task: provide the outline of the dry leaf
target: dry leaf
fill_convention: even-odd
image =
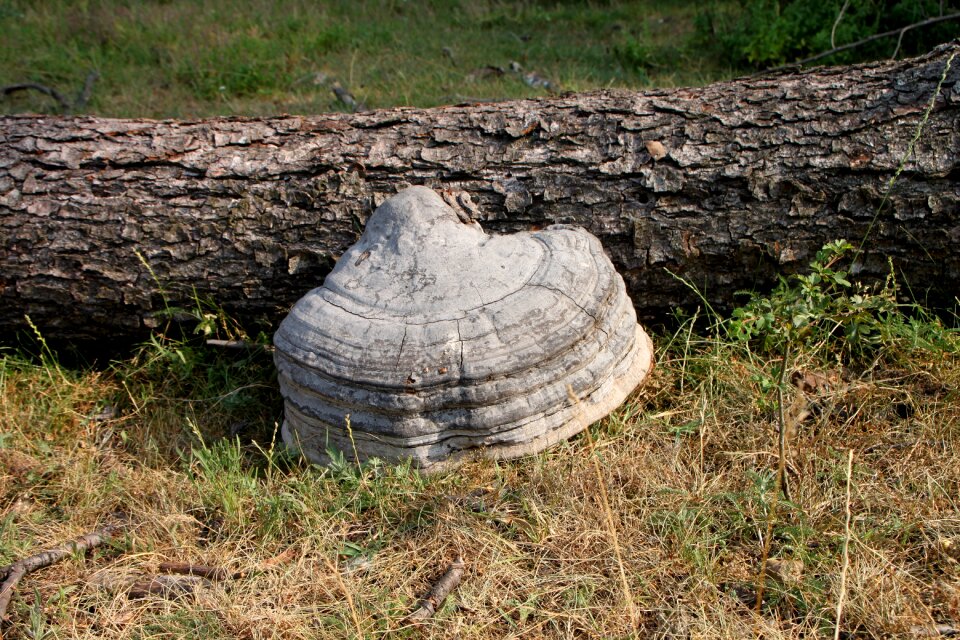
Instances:
[[[654,160],[661,160],[667,155],[667,151],[664,145],[658,141],[645,141],[645,147],[647,151]]]

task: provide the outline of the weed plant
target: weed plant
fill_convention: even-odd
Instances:
[[[881,346],[890,346],[903,332],[904,316],[898,312],[897,293],[891,264],[891,273],[881,288],[853,286],[848,266],[841,263],[856,257],[853,245],[845,241],[836,241],[826,245],[818,252],[807,273],[780,278],[778,284],[769,296],[753,296],[747,304],[734,310],[730,319],[724,323],[728,336],[744,341],[751,341],[764,354],[803,347],[810,353],[833,354],[849,364],[863,362],[876,353]]]

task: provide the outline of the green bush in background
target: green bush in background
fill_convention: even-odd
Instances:
[[[838,21],[845,0],[742,0],[733,4],[717,3],[704,9],[696,18],[697,30],[701,45],[714,51],[725,63],[738,68],[762,68],[790,62],[885,32],[899,29],[931,18],[960,11],[960,2],[935,0],[850,0]],[[946,21],[912,29],[905,33],[898,52],[899,56],[920,54],[960,34],[957,21]],[[892,35],[831,56],[826,62],[840,64],[890,57],[897,49],[897,37]]]

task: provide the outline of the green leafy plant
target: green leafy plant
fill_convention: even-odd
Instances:
[[[895,282],[891,274],[881,288],[870,288],[850,281],[850,262],[854,256],[854,246],[844,239],[826,244],[811,262],[808,273],[781,277],[777,286],[768,296],[755,296],[745,305],[736,309],[725,323],[728,335],[737,340],[754,342],[762,352],[782,352],[786,346],[804,346],[836,352],[844,356],[856,358],[867,354],[883,343],[891,318],[898,313]]]

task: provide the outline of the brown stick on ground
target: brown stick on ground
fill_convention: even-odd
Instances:
[[[5,580],[0,588],[0,622],[6,618],[6,611],[12,597],[14,589],[22,578],[27,574],[58,562],[78,551],[84,552],[108,542],[119,526],[109,525],[78,538],[59,547],[41,552],[20,560],[0,570],[0,575],[4,576]]]
[[[141,578],[132,584],[127,594],[129,599],[141,599],[153,595],[157,595],[172,599],[193,594],[198,588],[212,584],[207,578],[196,575],[162,575],[146,576]]]
[[[272,352],[274,349],[272,345],[267,345],[245,340],[232,340],[208,339],[205,343],[209,346],[221,347],[229,349],[245,350],[250,351],[265,351]]]
[[[231,579],[239,579],[245,577],[245,572],[228,572],[225,568],[198,564],[171,562],[165,562],[160,564],[159,568],[160,572],[196,576],[217,581]]]
[[[426,597],[422,600],[417,609],[409,615],[409,621],[422,621],[432,616],[450,593],[458,586],[464,573],[465,565],[462,557],[458,556],[441,577],[432,587]]]

